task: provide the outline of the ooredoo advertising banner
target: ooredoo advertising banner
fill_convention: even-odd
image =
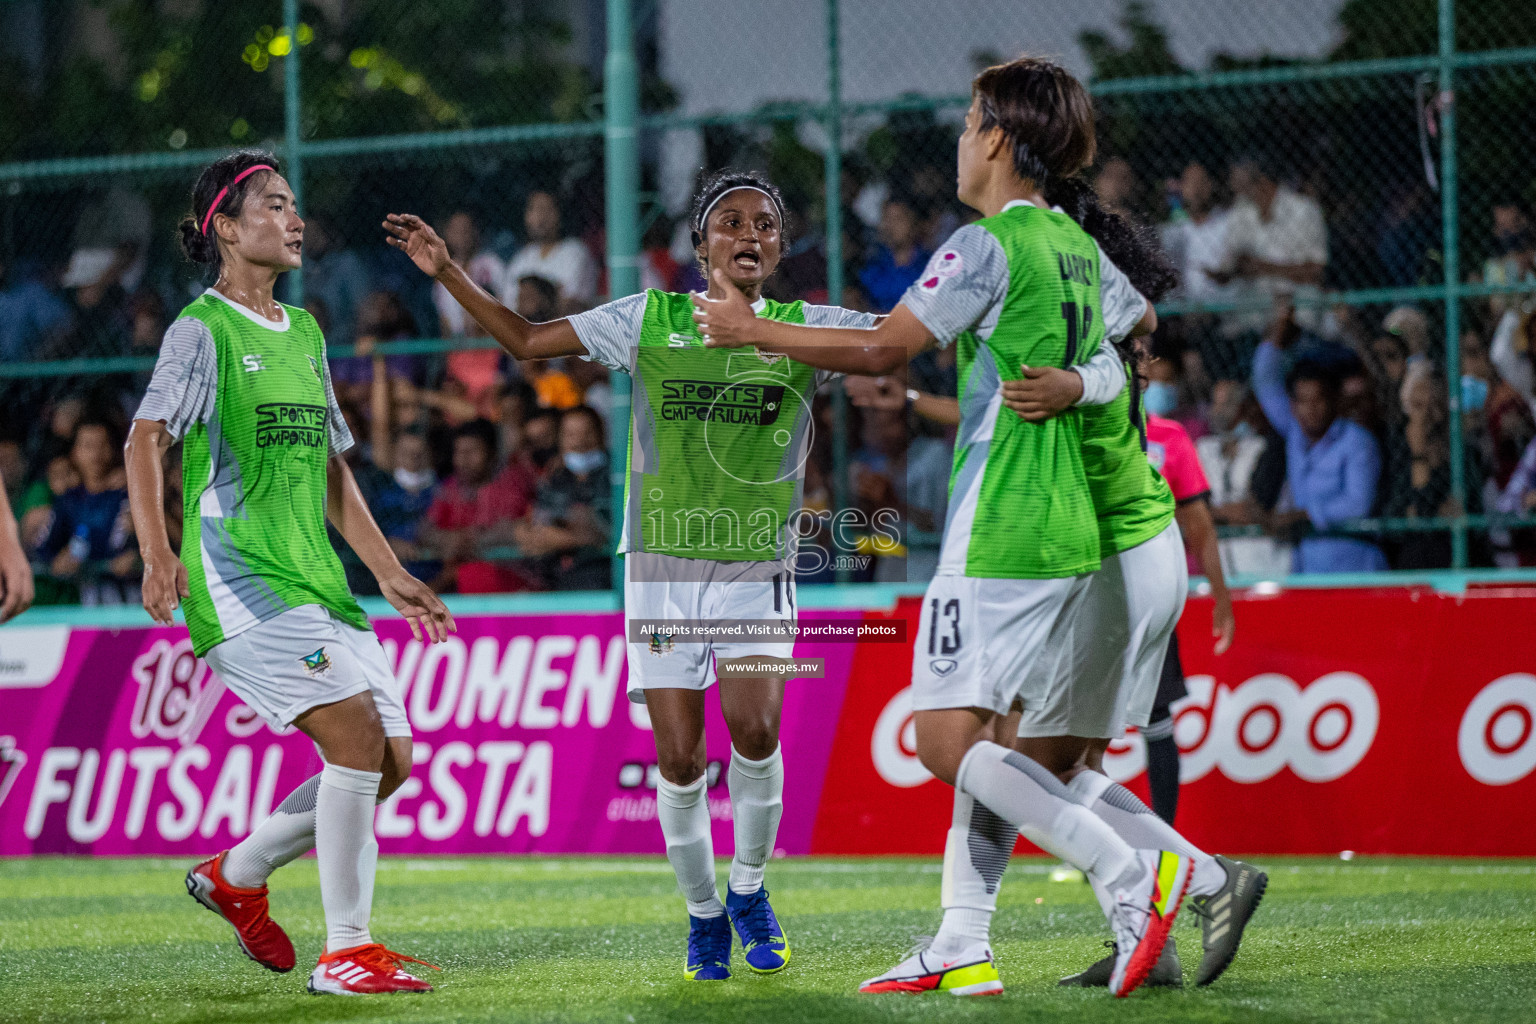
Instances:
[[[1257,853],[1536,855],[1536,691],[1536,588],[1505,587],[1448,595],[1425,588],[1294,590],[1239,598],[1237,643],[1219,658],[1208,641],[1210,602],[1192,598],[1180,631],[1191,696],[1175,708],[1184,784],[1177,825],[1209,849]],[[196,855],[222,849],[245,834],[321,764],[311,744],[297,731],[273,732],[194,655],[181,628],[99,629],[24,625],[0,628],[0,854]],[[375,624],[404,694],[416,741],[414,775],[378,809],[376,825],[384,853],[657,853],[662,848],[655,813],[655,744],[645,709],[627,701],[623,623],[617,613],[464,617],[448,644],[422,645],[397,618]],[[781,725],[787,785],[778,847],[786,854],[937,854],[948,825],[952,795],[916,759],[910,689],[911,643],[800,640],[796,657],[823,659],[823,678],[790,682]],[[710,805],[718,854],[731,852],[730,807],[724,770],[730,747],[716,695],[706,700]],[[922,602],[914,597],[886,610],[804,613],[852,624],[904,624],[912,637]],[[1112,747],[1106,770],[1144,794],[1144,753],[1133,735]]]
[[[1183,784],[1176,825],[1193,841],[1210,849],[1238,852],[1499,855],[1536,855],[1536,602],[1536,587],[1472,587],[1462,596],[1415,588],[1288,590],[1271,595],[1249,592],[1237,599],[1237,643],[1222,657],[1212,653],[1209,599],[1191,599],[1179,631],[1190,696],[1174,707]],[[818,853],[931,853],[940,848],[951,814],[951,791],[929,777],[915,755],[910,692],[898,652],[871,646],[860,649],[834,742],[837,785],[825,788],[811,844]],[[1134,735],[1111,747],[1106,772],[1146,796],[1144,747]],[[913,600],[891,612],[915,625],[921,602]]]

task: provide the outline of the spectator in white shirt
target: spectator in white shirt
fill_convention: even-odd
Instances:
[[[1224,259],[1221,264],[1206,271],[1219,285],[1235,281],[1243,294],[1269,299],[1321,287],[1327,259],[1327,229],[1321,208],[1315,200],[1278,183],[1267,167],[1255,157],[1236,161],[1228,176],[1235,201],[1228,217]],[[1267,302],[1253,312],[1236,317],[1233,325],[1240,331],[1262,331],[1269,315]],[[1297,311],[1304,327],[1315,331],[1318,324],[1306,322],[1308,315],[1315,319],[1320,310]]]
[[[586,308],[596,300],[597,266],[585,246],[577,238],[563,238],[561,234],[561,214],[554,196],[546,191],[535,191],[526,200],[524,222],[528,242],[511,260],[502,279],[500,298],[509,308],[516,308],[519,281],[525,277],[536,276],[555,282],[560,291],[561,308]]]
[[[1225,261],[1228,211],[1214,206],[1215,184],[1207,168],[1200,161],[1191,161],[1184,169],[1178,181],[1178,194],[1182,213],[1161,228],[1162,242],[1180,269],[1179,297],[1200,302],[1219,301],[1229,296],[1232,286],[1221,284],[1206,272],[1207,268],[1218,267]]]

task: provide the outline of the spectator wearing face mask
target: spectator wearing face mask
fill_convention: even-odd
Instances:
[[[1155,344],[1154,358],[1142,363],[1145,382],[1142,398],[1143,406],[1148,413],[1178,422],[1192,439],[1197,440],[1208,432],[1204,412],[1192,402],[1182,385],[1183,353],[1177,346],[1163,343],[1159,338]]]
[[[611,514],[608,463],[601,418],[589,407],[577,406],[563,412],[559,422],[559,459],[540,482],[531,515],[517,524],[512,535],[520,551],[530,558],[533,570],[552,590],[606,590],[610,585],[611,546],[610,539]]]
[[[421,542],[421,525],[436,497],[438,479],[431,463],[431,453],[426,434],[412,428],[401,433],[380,465],[391,477],[372,499],[370,508],[383,534],[409,572],[418,578],[432,580],[441,570],[441,563],[427,554]]]
[[[1483,283],[1493,285],[1536,284],[1536,232],[1526,211],[1516,202],[1506,202],[1495,205],[1491,210],[1493,225],[1493,252],[1484,262],[1481,275]],[[1490,296],[1489,305],[1494,316],[1500,316],[1510,310],[1523,308],[1529,296],[1507,294]]]

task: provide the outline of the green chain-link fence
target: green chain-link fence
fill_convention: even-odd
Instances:
[[[502,447],[541,448],[552,421],[520,426],[534,407],[586,399],[621,410],[626,390],[583,365],[513,368],[382,239],[381,214],[408,209],[436,223],[487,286],[532,315],[579,308],[639,286],[696,288],[685,224],[688,198],[702,171],[749,165],[769,171],[787,196],[791,245],[771,293],[886,311],[948,233],[973,216],[954,200],[954,147],[975,70],[1023,51],[1059,57],[1091,83],[1100,114],[1100,159],[1091,173],[1103,201],[1160,230],[1185,279],[1165,305],[1153,376],[1165,411],[1195,432],[1238,568],[1282,560],[1299,527],[1263,412],[1245,391],[1256,345],[1278,338],[1292,361],[1325,361],[1344,379],[1347,414],[1375,433],[1382,470],[1368,509],[1328,528],[1378,543],[1394,568],[1536,562],[1517,465],[1532,439],[1530,295],[1536,291],[1536,8],[1516,0],[1287,0],[1260,6],[1204,0],[1056,5],[960,0],[942,6],[857,0],[614,1],[535,5],[483,0],[240,3],[12,0],[0,5],[0,87],[17,100],[0,109],[0,467],[35,531],[45,530],[54,493],[72,482],[67,438],[80,414],[123,421],[143,387],[165,324],[202,283],[176,252],[173,232],[198,167],[229,146],[268,145],[282,157],[308,219],[305,274],[287,287],[322,319],[336,357],[359,341],[392,358],[388,423],[378,424],[369,357],[339,365],[345,407],[391,473],[402,458],[392,430],[419,422],[439,473],[452,471],[452,424],[481,414],[499,422]],[[871,408],[858,381],[821,398],[807,499],[834,507],[895,500],[907,511],[909,561],[890,550],[855,578],[922,577],[942,510],[944,430],[910,418],[907,442],[885,429],[903,413]],[[907,386],[953,394],[953,359],[941,352],[914,364]],[[501,550],[504,585],[553,585],[590,576],[529,568]],[[633,24],[633,63],[603,38],[614,18]]]

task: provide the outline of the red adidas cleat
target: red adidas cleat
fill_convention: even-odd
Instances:
[[[233,887],[224,880],[220,867],[228,851],[223,852],[194,866],[184,877],[188,893],[207,909],[217,914],[233,926],[239,948],[252,960],[271,971],[284,972],[292,970],[296,963],[294,948],[285,931],[269,917],[268,888],[245,889]]]
[[[315,969],[310,976],[307,987],[312,994],[356,995],[394,993],[425,993],[433,990],[431,985],[404,972],[400,966],[406,962],[421,964],[434,970],[441,970],[430,963],[391,951],[378,942],[335,952],[323,952]]]

